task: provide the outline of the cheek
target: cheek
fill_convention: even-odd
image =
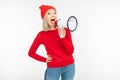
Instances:
[[[50,20],[50,19],[47,15],[46,20],[49,24]]]
[[[47,15],[46,18],[48,20],[50,20],[51,16],[49,15]]]
[[[46,19],[50,19],[50,17],[52,16],[48,15],[47,14]]]
[[[48,17],[46,17],[46,20],[49,26],[51,23],[50,18]]]
[[[56,14],[55,18],[57,19],[58,18]]]

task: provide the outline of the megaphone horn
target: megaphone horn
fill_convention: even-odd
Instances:
[[[66,27],[72,32],[76,30],[78,23],[77,18],[74,16],[70,16],[67,20],[63,20],[59,19],[55,21],[55,26],[62,27]]]

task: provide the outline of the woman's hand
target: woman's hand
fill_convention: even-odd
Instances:
[[[52,61],[52,57],[48,55],[47,59],[46,57],[46,62],[51,62]]]
[[[66,31],[64,27],[60,28],[58,28],[58,33],[60,37],[60,38],[64,38],[66,34]]]

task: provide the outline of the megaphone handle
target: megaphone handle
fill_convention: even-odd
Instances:
[[[60,38],[64,38],[66,34],[66,32],[65,28],[61,27],[62,28],[58,28],[58,33]]]
[[[60,38],[64,38],[64,36],[62,35],[60,35]]]

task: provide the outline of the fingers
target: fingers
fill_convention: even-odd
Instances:
[[[47,56],[46,62],[51,62],[52,61],[52,57],[48,55],[48,58]]]
[[[60,28],[58,28],[58,31],[60,38],[64,38],[66,34],[66,31],[64,27]]]

